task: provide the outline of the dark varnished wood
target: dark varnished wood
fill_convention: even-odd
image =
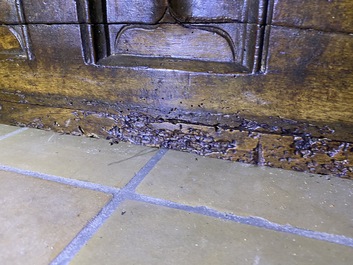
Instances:
[[[40,1],[23,2],[23,10],[13,9],[13,1],[1,1],[0,6],[8,9],[7,13],[0,12],[0,77],[0,122],[94,137],[99,136],[142,144],[166,147],[216,157],[257,164],[326,174],[333,173],[340,176],[353,177],[353,111],[351,106],[353,101],[353,52],[352,17],[349,10],[350,2],[335,2],[317,7],[341,15],[343,20],[333,26],[319,17],[314,9],[302,8],[299,4],[286,1],[254,1],[256,8],[249,8],[248,19],[240,12],[217,16],[196,6],[196,16],[190,18],[191,1],[184,4],[173,1],[169,3],[177,15],[164,16],[167,1],[134,1],[156,11],[153,16],[142,16],[143,27],[156,30],[148,41],[140,42],[141,34],[135,40],[131,31],[124,40],[133,41],[141,46],[134,45],[129,58],[123,60],[126,54],[118,51],[127,47],[123,41],[119,47],[116,41],[120,29],[131,24],[135,30],[141,28],[141,21],[132,21],[134,11],[129,11],[123,18],[113,9],[103,16],[98,4],[93,15],[85,1],[78,1],[78,10],[74,1],[68,1],[62,6],[55,0],[39,12]],[[203,32],[205,46],[193,51],[200,38],[187,37],[191,31],[178,23],[185,21],[199,26],[205,24],[214,27],[228,22],[232,26],[224,29],[229,33],[231,28],[246,28],[237,35],[254,52],[229,56],[221,50],[215,50],[214,46],[222,42],[219,34],[213,39]],[[174,49],[168,49],[167,40],[172,38],[173,32],[181,34],[190,43],[183,51],[177,43]],[[202,58],[200,49],[213,42],[208,53]],[[269,6],[265,20],[261,11],[265,6]],[[252,1],[236,1],[239,7]],[[159,34],[157,45],[153,46],[153,37]],[[310,1],[307,6],[320,6],[316,1]],[[254,28],[254,38],[249,37],[249,29]],[[230,62],[219,62],[219,58],[226,60],[231,58]],[[22,20],[18,18],[18,12],[23,12]],[[151,43],[148,50],[143,44]],[[180,60],[181,54],[188,55]],[[107,2],[113,6],[113,1]]]

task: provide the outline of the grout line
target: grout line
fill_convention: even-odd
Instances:
[[[53,265],[61,265],[68,264],[81,249],[91,238],[99,229],[109,217],[113,214],[120,204],[122,202],[125,200],[125,195],[133,193],[136,188],[147,175],[163,156],[167,153],[168,149],[160,149],[145,165],[144,167],[140,169],[127,185],[120,190],[114,189],[113,188],[109,189],[112,193],[114,197],[98,214],[92,221],[87,224],[65,248],[50,264]],[[89,188],[98,188],[96,184],[84,183]],[[56,177],[61,183],[62,179],[61,177]],[[104,190],[110,187],[103,186]],[[82,185],[81,180],[78,184]],[[70,184],[65,181],[65,184]],[[100,184],[100,190],[102,187]]]
[[[22,128],[18,129],[14,131],[1,136],[0,137],[0,141],[10,137],[18,134],[28,129],[29,128]]]
[[[222,212],[203,206],[190,206],[144,195],[136,194],[135,190],[147,175],[167,152],[167,149],[160,149],[130,181],[125,187],[120,190],[116,188],[94,183],[72,179],[26,170],[16,168],[0,164],[0,170],[8,171],[41,179],[55,182],[81,188],[112,194],[113,196],[112,200],[105,205],[101,210],[76,236],[52,262],[51,264],[68,264],[71,260],[90,239],[111,215],[115,212],[117,208],[125,199],[129,199],[156,205],[184,211],[238,223],[284,233],[297,235],[304,237],[351,247],[353,247],[353,239],[342,235],[338,235],[304,229],[295,227],[288,225],[282,225],[272,222],[260,217],[249,217],[239,216]],[[22,128],[7,134],[0,137],[0,140],[5,139],[28,129]]]
[[[130,193],[125,196],[129,199],[174,209],[182,210],[188,212],[216,218],[230,221],[238,223],[257,227],[269,230],[286,233],[292,234],[313,239],[319,240],[346,246],[353,248],[353,238],[348,237],[341,235],[331,234],[323,232],[314,231],[306,229],[299,228],[289,225],[283,225],[272,222],[260,217],[254,217],[252,216],[248,217],[240,216],[228,213],[220,212],[216,210],[209,208],[205,206],[191,206],[173,202],[162,199],[141,195],[134,193]]]
[[[120,196],[120,194],[116,193],[112,200],[104,206],[97,216],[86,225],[76,236],[64,249],[50,264],[53,265],[61,265],[68,264],[81,249],[91,238],[99,229],[103,224],[116,210],[120,204],[124,200],[124,196]]]
[[[137,187],[160,160],[167,152],[169,150],[165,149],[160,149],[145,165],[129,182],[123,189],[125,191],[130,192],[134,192]]]
[[[119,189],[117,188],[106,186],[99,184],[84,181],[73,179],[61,177],[53,175],[46,174],[33,171],[20,169],[0,164],[0,170],[16,173],[33,177],[49,181],[55,182],[60,184],[64,184],[76,187],[88,189],[90,190],[113,194],[119,192]]]

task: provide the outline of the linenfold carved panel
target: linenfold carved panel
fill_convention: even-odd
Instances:
[[[265,28],[267,8],[267,1],[263,0],[158,0],[109,0],[105,2],[95,3],[85,0],[80,0],[78,4],[78,16],[81,23],[82,39],[86,63],[106,67],[140,67],[170,69],[203,72],[230,73],[252,73],[262,71],[266,68],[261,64],[263,58],[266,32]]]

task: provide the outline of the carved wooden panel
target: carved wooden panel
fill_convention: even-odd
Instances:
[[[232,160],[326,174],[330,173],[353,178],[353,114],[352,110],[353,94],[353,30],[352,1],[297,0],[101,0],[0,0],[0,77],[0,123],[56,130],[65,133],[95,135],[142,144],[165,147]]]
[[[31,43],[29,35],[28,28],[23,9],[23,4],[21,0],[17,0],[13,1],[0,1],[0,8],[1,9],[0,16],[0,23],[3,25],[0,25],[0,60],[25,59],[31,60],[34,58],[33,54],[31,50]]]
[[[106,67],[141,67],[182,70],[200,72],[231,73],[252,73],[265,71],[265,60],[268,32],[265,28],[268,5],[268,1],[224,0],[187,0],[149,0],[111,0],[100,2],[81,0],[78,4],[78,16],[81,23],[81,28],[83,47],[86,63]]]

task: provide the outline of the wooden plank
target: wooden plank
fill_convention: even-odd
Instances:
[[[25,1],[21,1],[23,5],[24,12],[27,23],[77,23],[78,21],[76,5],[76,1],[72,0],[64,0],[66,1],[58,0],[43,1],[41,0],[27,0]]]
[[[352,33],[353,31],[353,1],[349,0],[341,0],[337,1],[333,0],[324,1],[320,0],[298,0],[294,1],[288,0],[274,0],[274,4],[273,15],[271,25],[278,25],[308,29],[315,29],[325,31]]]

